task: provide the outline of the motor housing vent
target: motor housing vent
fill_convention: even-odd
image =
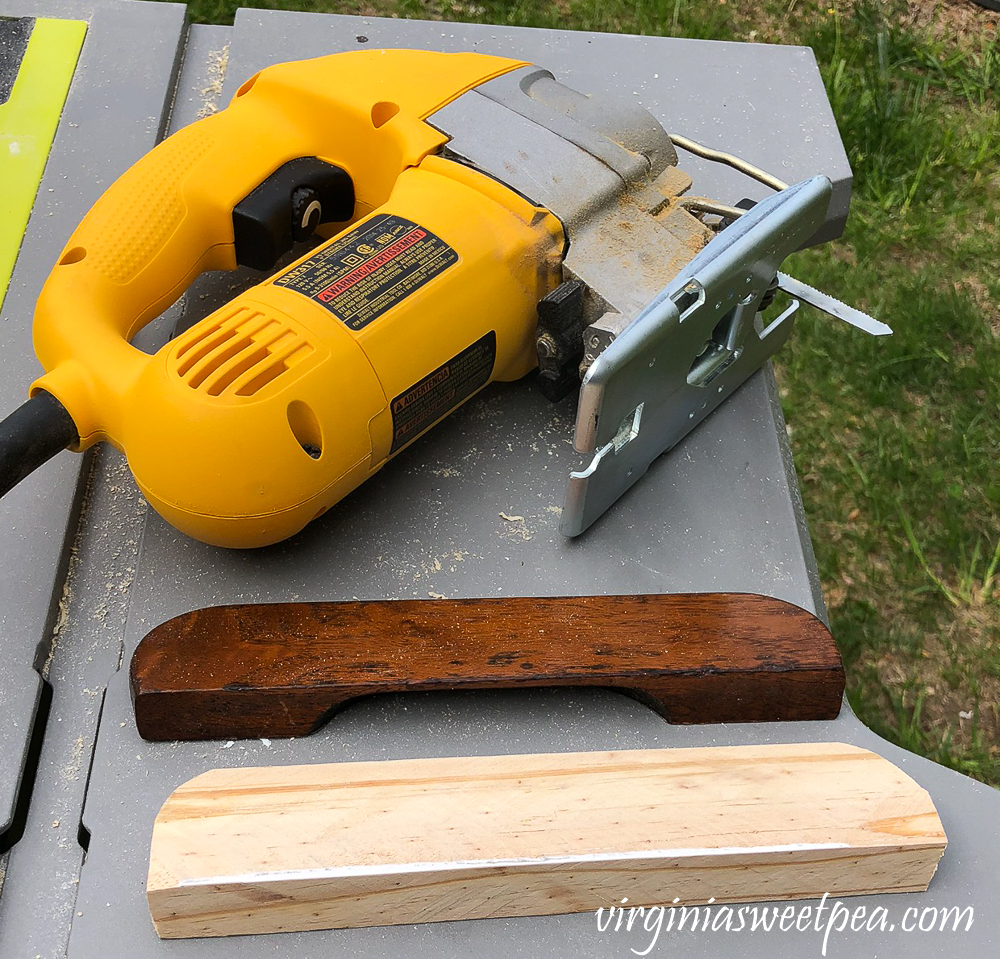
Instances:
[[[240,307],[198,324],[177,339],[170,361],[174,373],[192,389],[213,396],[254,396],[309,356],[315,349],[306,336],[284,317],[279,318],[259,310]]]

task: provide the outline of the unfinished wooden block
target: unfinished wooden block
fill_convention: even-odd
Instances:
[[[588,911],[617,904],[626,896],[631,905],[775,900],[924,890],[947,843],[930,796],[893,764],[872,752],[840,743],[807,744],[450,758],[213,770],[182,785],[164,804],[154,824],[147,895],[158,935],[179,938]]]

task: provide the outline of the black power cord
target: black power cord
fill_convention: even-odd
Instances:
[[[79,437],[75,424],[63,405],[51,394],[40,390],[0,423],[0,496],[4,495],[31,473],[62,450],[78,441]]]

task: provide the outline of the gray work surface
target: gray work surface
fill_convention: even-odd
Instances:
[[[28,385],[41,371],[31,349],[31,318],[41,285],[74,226],[121,171],[149,150],[162,135],[162,122],[168,109],[185,29],[184,6],[67,0],[1,0],[0,15],[57,17],[89,21],[88,31],[0,316],[3,375],[0,379],[0,410],[10,411],[25,400]],[[0,505],[0,636],[5,664],[0,674],[0,767],[6,774],[0,780],[0,836],[9,827],[20,773],[9,775],[5,771],[21,769],[42,685],[33,664],[48,670],[64,580],[75,525],[74,502],[82,458],[62,456],[43,467],[31,482],[13,490]]]
[[[155,936],[143,895],[151,826],[159,806],[177,785],[210,767],[426,756],[821,740],[856,742],[889,757],[932,793],[949,836],[949,846],[928,894],[853,898],[848,906],[886,907],[894,931],[831,932],[825,955],[858,957],[993,956],[1000,938],[997,910],[1000,794],[878,740],[845,710],[836,722],[675,728],[628,698],[604,691],[546,691],[386,697],[353,704],[316,735],[295,741],[148,744],[136,736],[124,665],[147,629],[176,614],[205,605],[239,602],[369,598],[734,590],[767,593],[824,614],[773,379],[764,370],[666,458],[582,539],[567,541],[556,530],[566,476],[583,459],[571,447],[572,403],[549,406],[527,382],[489,388],[321,519],[288,543],[257,551],[227,552],[182,538],[145,508],[118,453],[103,449],[94,458],[78,521],[71,510],[75,460],[66,453],[0,505],[0,531],[30,511],[29,543],[7,546],[2,587],[7,604],[33,589],[49,602],[0,638],[6,663],[21,663],[21,683],[31,688],[31,658],[60,597],[61,620],[47,675],[54,690],[23,836],[9,853],[0,903],[0,956],[87,959],[166,957],[464,957],[469,955],[628,956],[648,948],[652,933],[599,931],[593,914],[432,924],[214,940],[160,941]],[[177,9],[155,4],[41,2],[32,11],[94,18],[87,44],[102,44],[104,71],[135,74],[125,93],[76,81],[70,101],[116,117],[116,168],[86,124],[59,130],[63,161],[100,188],[148,146],[153,108],[134,121],[143,83],[159,84],[161,105],[170,92],[170,56],[125,50],[127,17],[146,18],[148,40],[184,54],[170,120],[171,130],[192,121],[208,102],[224,103],[242,80],[267,63],[357,48],[361,36],[370,44],[504,53],[540,63],[573,87],[635,96],[676,131],[737,152],[791,181],[821,171],[849,190],[845,159],[812,56],[801,49],[242,10],[234,28],[192,28],[183,46]],[[648,954],[700,957],[821,956],[824,933],[664,931]],[[17,266],[22,314],[82,211],[97,195],[76,183],[52,216],[51,238]],[[971,932],[906,934],[899,925],[907,908],[969,906],[977,911]],[[161,340],[166,323],[190,323],[246,280],[240,277],[203,279],[179,309],[144,336],[147,347]],[[702,192],[730,201],[756,193],[743,177],[681,157]],[[8,407],[15,406],[33,368],[25,332],[1,354]],[[77,839],[81,819],[90,840],[86,857]],[[60,507],[37,505],[59,487]],[[12,0],[0,0],[0,14],[21,10]]]

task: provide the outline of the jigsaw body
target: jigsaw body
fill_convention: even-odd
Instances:
[[[114,184],[73,234],[39,298],[34,327],[35,350],[47,372],[32,386],[36,429],[52,435],[21,456],[20,475],[67,444],[78,451],[104,439],[124,452],[141,490],[160,514],[188,535],[222,546],[247,547],[282,541],[328,509],[419,436],[491,381],[518,379],[540,365],[539,382],[552,400],[582,386],[575,443],[593,462],[571,478],[562,531],[580,533],[644,472],[649,463],[705,417],[778,348],[789,333],[794,305],[764,330],[759,314],[784,256],[808,242],[824,221],[831,185],[821,176],[780,192],[748,213],[686,196],[690,186],[669,136],[650,114],[631,102],[582,96],[531,64],[474,54],[364,51],[269,67],[243,85],[228,108],[169,137]],[[201,272],[245,265],[266,271],[316,231],[323,241],[148,356],[129,344],[137,330],[163,312]]]

